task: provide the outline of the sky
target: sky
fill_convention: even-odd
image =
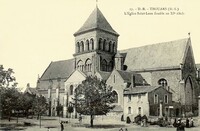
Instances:
[[[73,35],[83,24],[97,5],[115,31],[119,33],[120,35],[118,39],[118,50],[158,43],[170,41],[189,37],[188,34],[190,32],[195,62],[200,64],[200,25],[199,27],[200,19],[199,9],[200,1],[196,0],[134,0],[98,0],[97,4],[95,0],[0,0],[0,65],[2,64],[5,69],[12,68],[15,72],[14,76],[16,77],[18,83],[18,87],[26,87],[26,83],[30,83],[31,87],[35,87],[38,77],[42,75],[52,60],[53,61],[64,60],[72,58],[75,51],[75,39]],[[153,15],[148,14],[142,15],[136,12],[154,13],[154,12],[158,13]],[[137,14],[127,15],[127,12],[133,12]],[[171,13],[172,12],[179,13],[179,15]],[[157,15],[160,13],[164,12],[164,14]],[[169,12],[168,9],[174,9]]]

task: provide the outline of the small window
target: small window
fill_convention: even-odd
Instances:
[[[115,83],[116,79],[116,75],[114,75],[113,79],[113,83]]]
[[[70,88],[70,95],[73,95],[73,85],[71,85]]]
[[[131,102],[131,95],[128,95],[128,102]]]
[[[165,104],[168,104],[168,97],[167,93],[164,97],[164,100]]]
[[[142,115],[141,114],[141,107],[139,107],[138,110],[138,114]]]
[[[158,95],[156,93],[154,96],[154,104],[158,104]]]
[[[167,85],[167,80],[162,78],[162,80],[161,78],[158,82],[158,85],[160,85],[164,87],[168,86]]]
[[[128,107],[128,114],[131,114],[131,107]]]

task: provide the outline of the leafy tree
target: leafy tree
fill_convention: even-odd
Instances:
[[[2,92],[3,91],[1,95],[1,100],[2,114],[8,116],[9,122],[10,120],[10,119],[12,111],[13,111],[19,108],[18,104],[19,106],[17,99],[18,101],[19,96],[21,95],[19,91],[15,88],[11,87],[13,88],[2,88]]]
[[[37,95],[33,101],[32,105],[34,113],[38,115],[38,118],[41,114],[45,113],[46,110],[47,112],[48,106],[48,105],[44,96],[40,96],[38,97]]]
[[[11,83],[13,83],[12,87],[16,87],[17,85],[18,84],[14,81],[16,80],[14,76],[13,77],[14,72],[13,69],[9,68],[7,69],[9,70],[5,70],[3,67],[3,65],[0,65],[0,87],[9,87]]]
[[[17,101],[18,101],[18,107],[19,105],[18,111],[21,110],[23,110],[26,117],[28,117],[30,112],[31,109],[32,111],[33,105],[34,104],[32,104],[34,100],[36,97],[37,96],[32,94],[26,93],[24,93],[20,95]]]
[[[113,94],[112,92],[112,88],[106,85],[107,84],[103,81],[102,81],[96,77],[87,77],[86,80],[83,81],[82,84],[79,84],[75,91],[75,93],[74,104],[77,112],[84,115],[90,115],[90,123],[92,128],[93,126],[93,120],[95,115],[106,115],[110,110],[114,108],[115,107],[111,104],[113,103],[115,99]]]

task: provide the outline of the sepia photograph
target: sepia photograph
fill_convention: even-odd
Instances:
[[[0,118],[0,130],[5,131],[9,130],[14,131],[18,130],[31,131],[138,131],[200,131],[200,29],[199,25],[200,21],[199,6],[200,2],[195,0],[133,0],[50,0],[0,0],[0,7]]]

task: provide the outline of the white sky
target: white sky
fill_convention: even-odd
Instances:
[[[36,86],[38,74],[41,76],[51,61],[63,60],[71,58],[74,51],[74,38],[73,34],[81,27],[90,14],[94,9],[96,5],[96,0],[0,0],[0,64],[3,64],[4,68],[13,68],[20,87],[25,87],[27,83],[30,83],[32,87]],[[196,0],[148,0],[98,0],[98,7],[104,15],[113,28],[115,30],[120,34],[118,44],[118,50],[134,47],[179,39],[188,37],[188,32],[191,32],[191,39],[196,63],[200,63],[200,57],[199,53],[200,47],[200,25],[199,27],[200,19],[200,7],[199,9],[200,1]],[[161,16],[134,15],[132,16],[124,15],[124,12],[129,11],[129,8],[136,8],[138,7],[143,7],[147,8],[152,7],[178,7],[186,15],[177,16],[167,15]]]

